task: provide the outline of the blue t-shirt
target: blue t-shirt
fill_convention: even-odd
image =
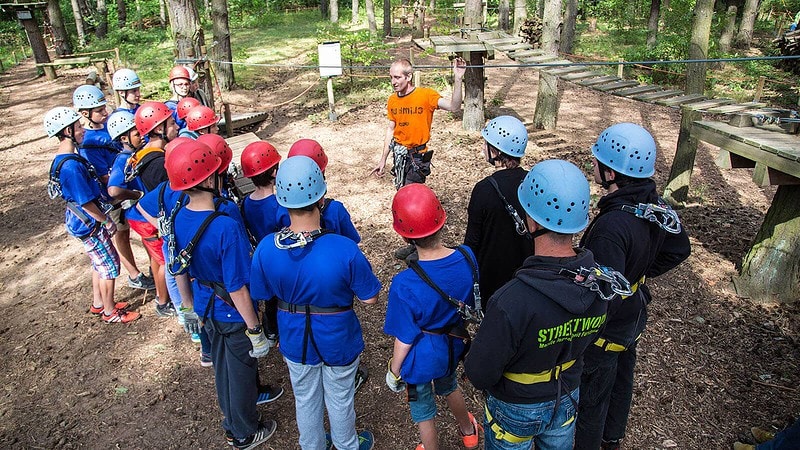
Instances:
[[[463,322],[455,306],[444,299],[409,267],[395,276],[389,290],[389,297],[384,327],[384,332],[412,346],[401,367],[400,376],[407,382],[413,384],[426,383],[446,375],[449,370],[449,339],[447,335],[426,333],[422,330],[436,330],[452,324]],[[427,261],[419,261],[420,266],[436,285],[450,296],[471,306],[474,306],[473,287],[473,273],[470,265],[459,251],[455,250],[452,254],[442,259]],[[453,338],[453,346],[454,355],[460,355],[464,348],[463,341]],[[475,262],[475,257],[471,250],[465,246],[461,246]]]
[[[353,224],[349,213],[341,202],[331,199],[326,199],[327,204],[322,213],[321,220],[322,227],[331,231],[336,234],[347,237],[356,243],[361,242],[361,237]],[[288,210],[282,206],[278,206],[278,222],[281,228],[289,226],[290,220]]]
[[[250,243],[241,226],[231,217],[222,215],[215,218],[208,226],[196,243],[188,269],[189,275],[193,278],[192,285],[194,300],[194,309],[198,316],[222,322],[244,322],[238,311],[213,293],[213,289],[200,281],[221,283],[228,292],[234,292],[249,284],[250,252]],[[177,212],[174,225],[176,244],[176,248],[182,249],[186,247],[206,218],[211,215],[213,211],[193,211],[185,207]],[[214,309],[206,311],[210,306]],[[253,302],[254,310],[257,305]]]
[[[117,154],[122,151],[122,147],[120,143],[112,140],[107,130],[106,124],[103,124],[102,129],[94,130],[86,128],[83,140],[79,149],[79,154],[89,161],[92,165],[100,178],[109,175],[110,170]]]
[[[184,119],[179,119],[177,113],[177,101],[173,100],[169,100],[163,103],[172,111],[172,115],[175,122],[179,129],[183,129],[186,127],[186,123]]]
[[[378,295],[382,285],[373,273],[371,265],[355,243],[348,239],[335,234],[322,235],[303,248],[277,249],[272,234],[266,236],[259,244],[253,257],[251,277],[251,295],[257,300],[269,300],[276,297],[294,305],[313,305],[319,307],[346,307],[352,305],[355,296],[362,300],[367,300]],[[352,309],[336,313],[311,315],[311,328],[318,353],[306,335],[305,314],[288,312],[279,309],[277,318],[281,344],[280,349],[285,358],[297,363],[303,363],[303,346],[307,345],[306,364],[317,364],[323,361],[329,365],[338,366],[350,364],[365,349],[360,322]]]
[[[101,184],[91,176],[85,164],[73,159],[68,159],[61,167],[59,175],[62,196],[65,201],[74,202],[80,211],[84,211],[86,223],[77,216],[67,207],[65,214],[65,224],[67,232],[72,236],[80,238],[89,235],[96,225],[96,220],[86,214],[81,205],[101,199]],[[55,155],[51,176],[53,176],[56,168],[61,161],[66,158],[72,158],[76,155],[66,154]]]
[[[144,187],[138,177],[134,178],[129,182],[125,182],[126,174],[125,170],[129,159],[133,153],[125,149],[117,155],[113,163],[109,174],[108,187],[116,187],[124,189],[135,190],[145,192]],[[129,219],[142,222],[146,221],[140,212],[134,207],[125,210],[125,217]]]
[[[279,231],[282,227],[279,223],[278,218],[278,212],[279,206],[275,195],[271,195],[259,200],[254,200],[248,195],[244,200],[242,206],[242,211],[244,220],[250,234],[255,238],[256,242],[260,242],[266,235]]]
[[[115,109],[112,113],[112,114],[117,112],[122,111],[128,112],[132,114],[135,114],[138,109],[140,105],[136,104],[133,108],[127,108],[119,107]]]

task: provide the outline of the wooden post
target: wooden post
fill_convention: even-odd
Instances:
[[[556,128],[557,122],[558,110],[560,106],[560,100],[558,96],[558,76],[543,71],[539,71],[539,81],[535,111],[534,114],[533,125],[535,129],[552,130]]]
[[[777,190],[771,205],[749,251],[743,258],[740,275],[733,280],[737,293],[761,301],[796,302],[800,297],[800,267],[797,263],[797,256],[800,252],[800,185],[780,185]]]
[[[760,101],[762,95],[766,77],[764,76],[760,76],[759,79],[758,83],[755,90],[753,102],[755,103]]]
[[[225,102],[223,102],[223,113],[225,120],[225,125],[226,133],[227,137],[233,137],[233,130],[232,116],[229,105]]]
[[[15,65],[17,65],[19,62],[17,58],[16,52],[14,51],[12,51],[12,56],[14,60]]]
[[[484,101],[485,78],[483,65],[486,52],[482,51],[475,51],[471,52],[465,52],[464,57],[468,65],[473,67],[468,67],[463,80],[464,84],[464,110],[462,118],[462,129],[469,131],[478,131],[482,129],[485,124]],[[462,88],[462,86],[453,84],[453,90]]]
[[[689,106],[681,106],[681,112],[682,116],[676,151],[670,173],[664,192],[664,199],[675,207],[680,207],[684,206],[688,196],[689,185],[692,173],[696,155],[698,143],[697,139],[691,136],[692,123],[702,117],[701,113],[693,109]]]
[[[335,102],[334,97],[332,77],[328,77],[327,84],[327,91],[329,107],[329,121],[334,122],[338,119],[337,113],[335,111]]]
[[[2,73],[6,70],[5,69],[3,65],[2,59],[0,59],[0,73]]]
[[[617,71],[617,75],[619,78],[623,78],[624,65],[619,63]],[[621,58],[617,60],[621,63],[625,60]]]

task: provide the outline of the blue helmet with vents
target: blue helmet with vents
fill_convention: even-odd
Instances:
[[[73,92],[73,102],[75,109],[80,110],[87,109],[91,109],[106,105],[107,101],[104,94],[100,89],[93,85],[81,85]]]
[[[314,160],[306,156],[298,155],[286,159],[280,166],[276,175],[275,188],[276,199],[279,205],[288,208],[302,208],[315,203],[323,197],[327,190],[325,180],[319,167]]]
[[[523,123],[518,119],[514,117],[505,115],[497,117],[489,121],[480,133],[486,141],[501,152],[514,157],[521,157],[524,155],[528,140],[528,133]]]
[[[527,215],[542,227],[554,232],[566,234],[574,234],[579,232],[587,226],[589,221],[589,214],[590,191],[587,179],[577,166],[564,160],[546,160],[535,165],[528,173],[518,189],[518,198]]]
[[[651,134],[644,128],[639,125],[631,123],[618,123],[604,130],[598,137],[596,142],[592,147],[592,153],[597,160],[617,173],[634,178],[647,178],[652,176],[655,172],[656,144]]]

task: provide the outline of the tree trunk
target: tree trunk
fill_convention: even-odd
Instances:
[[[383,0],[383,32],[384,36],[391,36],[392,17],[391,12],[391,0]]]
[[[731,43],[736,27],[737,6],[733,5],[729,5],[726,14],[726,18],[725,27],[719,39],[719,48],[724,53],[728,53],[731,48]]]
[[[750,249],[743,259],[739,278],[734,280],[737,292],[749,296],[758,301],[796,302],[800,297],[800,265],[797,257],[800,253],[800,185],[780,185],[777,189],[771,205]]]
[[[478,29],[482,27],[483,23],[483,19],[482,0],[466,0],[464,12],[464,27],[468,29]]]
[[[714,0],[697,0],[693,14],[693,19],[692,32],[689,51],[688,55],[689,59],[706,59],[708,55],[709,39],[713,10]],[[687,66],[685,93],[690,94],[703,94],[705,86],[707,63],[689,63]]]
[[[99,39],[105,38],[108,32],[108,12],[106,2],[106,0],[97,0],[96,4],[97,6],[97,26],[95,30],[95,36]]]
[[[560,47],[561,53],[571,53],[573,46],[575,34],[577,15],[578,0],[567,0],[564,21],[564,26],[562,31]]]
[[[85,46],[87,42],[86,43],[86,38],[85,27],[83,18],[78,0],[71,0],[71,4],[73,12],[74,19],[76,24],[76,29],[78,38],[79,46]]]
[[[179,59],[196,59],[200,54],[200,47],[205,45],[203,31],[200,25],[199,13],[196,4],[193,0],[168,0],[168,4],[173,39],[175,44],[175,50]]]
[[[510,23],[510,4],[509,0],[500,0],[499,4],[498,17],[498,26],[501,30],[508,31]]]
[[[125,4],[125,0],[116,0],[116,4],[118,21],[118,28],[124,28],[127,23],[127,9]]]
[[[754,25],[759,7],[759,0],[746,0],[744,6],[742,17],[739,29],[733,44],[738,48],[749,49],[752,41]]]
[[[467,64],[477,67],[469,67],[466,71],[464,78],[464,111],[462,119],[462,126],[464,130],[471,131],[478,131],[482,129],[485,124],[484,101],[484,70],[483,68],[485,52],[470,52],[470,59]],[[452,89],[460,89],[463,87],[455,84]]]
[[[232,62],[232,54],[228,14],[228,5],[227,0],[211,0],[211,12],[213,36],[217,44],[212,48],[211,52],[213,60],[220,61]],[[230,90],[235,83],[234,72],[232,64],[220,64],[214,63],[214,69],[220,89],[226,91]]]
[[[339,18],[338,7],[338,1],[336,0],[329,0],[329,4],[330,20],[331,23],[338,23]]]
[[[519,35],[519,31],[522,25],[527,18],[527,5],[525,0],[514,0],[514,20],[513,33],[515,36]]]
[[[329,6],[328,0],[320,0],[320,9],[321,17],[324,19],[328,17],[329,15],[328,4]]]
[[[355,26],[358,22],[358,18],[359,0],[352,0],[351,3],[351,23]]]
[[[365,0],[365,10],[368,22],[368,25],[370,34],[375,35],[377,32],[377,26],[376,22],[374,4],[374,0]]]
[[[536,5],[537,3],[537,7],[536,9],[537,13],[537,17],[544,17],[544,15],[545,5],[548,0],[537,0]]]
[[[648,22],[648,32],[646,44],[648,48],[652,48],[656,45],[657,39],[659,20],[660,12],[661,0],[651,0],[650,11]]]
[[[47,12],[53,35],[53,39],[55,47],[55,54],[58,56],[64,56],[72,53],[71,43],[70,45],[69,35],[66,29],[63,17],[58,0],[47,0]]]
[[[50,60],[45,42],[37,23],[37,20],[35,16],[35,10],[31,10],[31,19],[19,19],[25,31],[32,49],[33,55],[36,63],[49,63]]]
[[[551,130],[556,128],[558,111],[560,104],[558,93],[558,77],[539,71],[539,85],[537,93],[537,100],[534,115],[533,125],[537,129]],[[549,54],[556,55],[560,47],[561,19],[562,0],[547,0],[544,6],[542,32],[542,44],[541,48]]]
[[[681,121],[677,143],[676,151],[665,188],[663,197],[672,205],[676,207],[684,207],[688,198],[689,186],[695,162],[698,144],[698,140],[691,136],[691,129],[693,121],[702,120],[702,114],[689,106],[681,106]]]
[[[167,7],[166,0],[159,0],[159,21],[162,28],[164,28],[169,24],[168,20]],[[197,7],[195,5],[194,9],[197,11]],[[198,16],[199,18],[199,11]]]

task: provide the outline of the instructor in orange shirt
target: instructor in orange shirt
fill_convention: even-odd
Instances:
[[[411,183],[424,183],[430,172],[430,163],[433,153],[427,146],[430,136],[431,125],[434,111],[438,108],[453,112],[461,110],[462,94],[461,83],[466,70],[466,62],[461,58],[455,58],[453,68],[454,80],[452,97],[448,100],[443,98],[436,90],[423,87],[415,87],[412,82],[413,67],[408,59],[402,58],[393,62],[389,72],[394,92],[389,98],[387,108],[388,125],[384,142],[384,148],[380,159],[373,171],[379,177],[386,175],[384,170],[389,152],[393,154],[394,167],[391,169],[396,189]]]

